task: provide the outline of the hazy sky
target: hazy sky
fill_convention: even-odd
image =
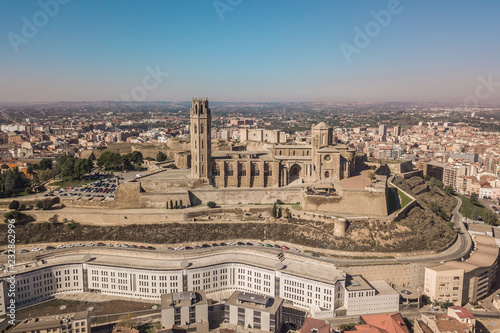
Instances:
[[[500,104],[500,0],[404,0],[398,1],[358,0],[136,0],[0,0],[0,101],[82,101],[134,99],[176,101],[205,96],[214,101],[422,101],[461,102],[471,96],[482,103]],[[158,68],[162,73],[150,76]]]

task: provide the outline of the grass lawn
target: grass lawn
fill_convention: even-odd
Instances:
[[[486,208],[481,204],[479,203],[475,204],[471,203],[470,198],[466,196],[459,195],[462,201],[462,205],[460,209],[460,213],[464,216],[470,219],[474,208],[477,208],[479,215],[482,216],[483,212]]]
[[[413,200],[404,193],[398,189],[398,194],[400,198],[401,202],[401,208],[403,208]]]
[[[67,300],[58,299],[54,299],[49,301],[32,306],[24,309],[20,309],[16,311],[16,319],[22,319],[50,315],[59,315],[74,312],[87,310],[89,307],[93,307],[91,314],[91,316],[96,315],[109,315],[117,313],[145,310],[151,310],[154,304],[148,303],[119,300],[102,302],[91,302]],[[63,310],[59,309],[63,305],[67,307]]]

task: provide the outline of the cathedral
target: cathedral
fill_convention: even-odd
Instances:
[[[193,99],[190,111],[191,135],[191,175],[193,179],[198,179],[205,183],[221,188],[228,187],[258,188],[267,187],[283,187],[293,184],[330,183],[351,177],[354,173],[358,162],[355,150],[344,145],[333,143],[333,128],[322,122],[311,127],[311,142],[307,144],[295,143],[273,144],[271,149],[260,151],[216,152],[212,153],[211,138],[211,112],[208,99]]]

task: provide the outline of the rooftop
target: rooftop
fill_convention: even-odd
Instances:
[[[193,305],[209,304],[208,303],[205,292],[202,290],[197,291],[191,291],[176,293],[161,294],[161,305],[162,309],[174,307],[187,307]]]
[[[272,271],[276,271],[276,265],[279,261],[276,255],[248,248],[230,247],[223,250],[219,249],[215,252],[197,253],[188,254],[183,251],[172,251],[168,253],[141,252],[135,251],[116,251],[112,249],[94,247],[92,248],[83,248],[67,254],[47,254],[42,256],[46,263],[18,263],[16,270],[18,274],[35,270],[46,267],[86,262],[85,257],[91,255],[92,261],[88,265],[95,265],[130,268],[146,269],[158,271],[173,270],[182,270],[181,262],[185,261],[189,262],[191,268],[209,267],[214,265],[230,263],[239,263],[262,268]],[[317,260],[288,253],[286,267],[282,271],[289,274],[321,282],[332,283],[345,278],[345,274],[333,265]],[[0,277],[7,276],[10,273],[3,273]]]
[[[44,330],[52,328],[58,328],[65,323],[66,319],[68,323],[79,320],[84,320],[88,319],[88,311],[82,311],[80,312],[64,314],[56,316],[52,316],[40,317],[32,319],[26,319],[20,324],[15,327],[10,331],[13,333],[20,333],[28,331]]]
[[[239,291],[235,291],[231,296],[226,302],[226,305],[232,305],[234,306],[248,308],[263,312],[267,312],[272,314],[276,313],[279,308],[284,301],[280,298],[276,297],[274,298],[246,292]]]

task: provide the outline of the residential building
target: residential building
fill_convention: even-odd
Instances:
[[[163,327],[179,326],[188,328],[192,328],[192,330],[202,332],[208,329],[209,314],[208,313],[208,301],[204,291],[200,290],[201,291],[192,291],[163,294],[161,297],[161,322]]]
[[[43,317],[25,319],[24,321],[13,328],[10,332],[13,333],[90,333],[90,318],[88,310],[80,312],[58,315]]]
[[[384,313],[382,314],[361,316],[362,325],[356,325],[353,331],[360,333],[410,333],[410,332],[404,321],[404,320],[400,313]]]
[[[461,306],[468,302],[475,302],[480,299],[485,297],[491,289],[496,279],[499,253],[499,249],[494,238],[490,236],[482,235],[473,235],[475,245],[475,249],[469,259],[462,261],[452,261],[436,266],[425,268],[424,293],[434,301],[444,302],[449,301],[456,305]]]
[[[264,296],[258,294],[239,291],[235,291],[225,303],[225,320],[232,324],[247,328],[252,328],[274,332],[280,332],[282,323],[282,318],[283,314],[282,309],[283,300],[279,298]]]
[[[331,333],[331,329],[330,324],[322,320],[315,319],[310,317],[306,317],[300,331],[300,333]]]

